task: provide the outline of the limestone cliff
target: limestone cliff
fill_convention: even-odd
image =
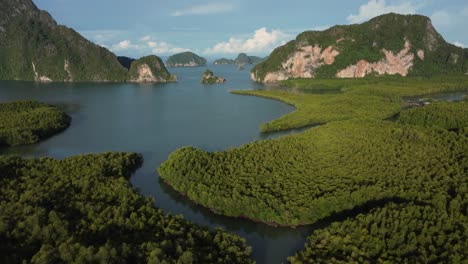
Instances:
[[[439,74],[462,74],[468,71],[468,50],[457,47],[446,42],[435,30],[429,18],[418,15],[407,15],[387,14],[372,19],[367,22],[360,24],[333,27],[324,31],[308,31],[298,35],[296,39],[274,50],[266,61],[255,66],[251,72],[252,80],[260,82],[275,82],[292,78],[307,78],[322,77],[351,78],[364,77],[370,75],[397,75],[406,76],[410,75],[423,76]]]
[[[165,82],[176,81],[176,76],[170,74],[167,70],[164,64],[160,58],[154,55],[143,57],[137,60],[134,60],[131,64],[127,80],[130,82],[138,82],[142,83],[155,82]]]

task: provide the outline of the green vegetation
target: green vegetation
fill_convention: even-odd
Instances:
[[[213,62],[213,64],[218,65],[233,64],[234,64],[234,60],[231,59],[221,58],[222,59],[218,59]]]
[[[69,126],[71,119],[69,116],[55,107],[42,103],[34,101],[20,101],[16,102],[4,103],[0,104],[0,146],[10,146],[36,143],[40,140],[62,131]]]
[[[156,208],[152,199],[143,197],[130,187],[128,180],[132,172],[142,164],[142,156],[134,153],[103,153],[105,154],[84,155],[58,160],[47,158],[30,159],[8,156],[0,156],[0,235],[0,263],[241,263],[253,263],[249,257],[251,249],[246,246],[245,240],[218,229],[211,231],[188,222],[180,216],[166,215]]]
[[[424,126],[433,126],[448,129],[462,129],[467,128],[468,132],[468,106],[466,102],[458,102],[454,103],[442,102],[436,102],[424,107],[415,108],[401,113],[398,121],[403,124],[410,124]]]
[[[468,167],[466,121],[467,112],[466,102],[448,103],[437,103],[403,112],[397,123],[382,120],[399,112],[407,105],[401,97],[452,91],[468,91],[468,77],[416,78],[376,77],[350,80],[330,79],[289,80],[285,82],[286,88],[254,91],[233,91],[237,94],[254,95],[275,99],[296,106],[296,111],[263,125],[261,131],[272,131],[321,123],[327,124],[300,133],[271,140],[259,141],[224,151],[211,153],[191,147],[182,148],[174,152],[158,169],[161,178],[179,192],[196,202],[220,214],[251,219],[273,225],[296,226],[321,222],[333,224],[316,230],[310,237],[306,247],[288,260],[293,263],[340,263],[371,262],[394,263],[445,262],[458,263],[467,257],[467,199],[468,181],[466,174]],[[287,89],[303,91],[296,94]]]
[[[466,210],[466,199],[461,198],[466,194],[466,184],[464,190],[459,189],[456,198],[446,200],[447,205],[439,202],[439,207],[410,204],[397,204],[391,203],[381,208],[377,208],[366,214],[361,214],[354,218],[334,223],[325,228],[317,230],[310,236],[305,248],[289,259],[290,263],[464,263],[468,254],[468,237],[466,232],[468,220],[463,205]]]
[[[0,12],[1,21],[0,26],[4,31],[0,30],[0,80],[36,80],[43,76],[55,81],[125,81],[126,69],[120,65],[114,54],[106,49],[88,41],[72,29],[56,24],[55,20],[46,12],[38,9],[31,0],[18,1],[4,0]],[[34,67],[37,74],[34,73]]]
[[[332,64],[319,67],[315,73],[317,77],[325,78],[334,77],[338,71],[356,63],[360,60],[365,60],[369,62],[376,62],[384,57],[383,49],[397,53],[404,48],[405,39],[411,43],[410,53],[417,54],[418,49],[424,51],[424,59],[419,59],[415,54],[414,64],[409,74],[413,76],[423,76],[465,74],[468,70],[467,50],[455,46],[446,42],[442,37],[433,27],[429,18],[418,15],[409,15],[387,14],[372,19],[362,24],[346,25],[338,25],[323,31],[306,31],[297,36],[296,39],[274,50],[268,59],[254,67],[252,71],[262,81],[268,72],[275,72],[283,69],[282,63],[293,53],[302,47],[308,45],[324,47],[332,46],[340,52]]]
[[[431,78],[386,76],[388,77],[370,77],[359,79],[293,79],[282,82],[284,86],[302,91],[304,93],[293,93],[283,90],[247,90],[231,91],[235,94],[259,96],[279,100],[296,107],[295,111],[261,126],[261,132],[268,132],[303,127],[311,125],[359,117],[383,119],[393,116],[400,111],[400,105],[404,103],[401,97],[456,91],[468,91],[468,77],[464,76],[452,77],[437,77]]]
[[[226,81],[225,78],[221,77],[215,76],[213,72],[207,69],[203,74],[201,79],[201,83],[206,84],[224,83]]]
[[[333,121],[345,120],[358,117],[366,117],[382,119],[395,115],[400,111],[400,101],[396,98],[386,98],[378,96],[368,95],[344,94],[295,94],[284,91],[270,90],[241,90],[237,91],[232,91],[232,93],[244,95],[254,95],[278,100],[293,105],[298,109],[266,124],[262,124],[261,129],[262,132],[269,132],[304,127],[309,125],[326,123]]]
[[[445,194],[448,190],[467,183],[465,173],[467,140],[465,136],[442,130],[401,125],[377,120],[353,120],[333,122],[297,135],[289,136],[273,140],[259,141],[236,148],[221,152],[208,153],[194,148],[183,148],[171,154],[168,160],[158,170],[162,178],[178,191],[186,195],[191,199],[221,214],[232,216],[241,216],[268,223],[283,225],[298,225],[309,224],[346,210],[353,210],[371,202],[398,198],[426,202]]]
[[[184,53],[179,53],[171,56],[167,59],[166,64],[167,67],[182,67],[201,66],[206,66],[207,62],[208,61],[204,58],[199,56],[198,55],[191,52],[182,52]]]
[[[148,66],[151,71],[151,79],[163,82],[168,81],[175,81],[176,77],[171,75],[166,68],[164,64],[160,58],[154,55],[149,55],[151,56],[146,56],[139,59],[131,62],[130,70],[129,70],[127,79],[130,81],[133,81],[141,79],[140,73],[139,71],[144,65]]]

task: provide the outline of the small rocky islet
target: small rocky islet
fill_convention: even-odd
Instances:
[[[213,72],[207,69],[203,74],[201,79],[201,83],[204,84],[208,84],[223,83],[227,81],[224,77],[221,77],[215,76]]]

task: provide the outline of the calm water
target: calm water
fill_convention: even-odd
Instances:
[[[0,150],[0,154],[17,154],[27,156],[46,156],[61,158],[83,153],[95,153],[107,151],[132,151],[142,153],[144,157],[144,164],[131,179],[132,184],[143,194],[155,197],[157,206],[168,213],[181,214],[190,221],[210,227],[220,227],[246,238],[253,249],[253,256],[258,263],[280,263],[303,246],[306,237],[313,227],[293,228],[275,228],[249,221],[216,215],[201,207],[195,205],[160,182],[156,169],[177,148],[188,145],[198,147],[208,151],[222,150],[267,137],[259,133],[259,125],[292,111],[293,107],[276,101],[253,97],[234,95],[227,92],[232,89],[258,89],[263,87],[250,81],[248,67],[243,71],[238,71],[235,66],[228,65],[210,66],[216,75],[225,77],[229,82],[221,85],[201,85],[199,80],[205,68],[173,68],[168,70],[178,75],[179,79],[178,83],[162,84],[118,84],[94,83],[66,84],[62,83],[40,84],[29,82],[0,82],[0,102],[22,99],[34,99],[58,105],[73,117],[71,126],[62,133],[38,144]]]

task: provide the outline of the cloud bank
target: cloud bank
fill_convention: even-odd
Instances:
[[[265,27],[261,27],[255,31],[252,37],[245,39],[240,38],[232,37],[227,41],[221,42],[217,44],[212,47],[205,50],[205,54],[219,54],[238,53],[242,52],[259,53],[267,53],[276,47],[280,45],[285,43],[291,36],[279,30],[272,30],[269,32]]]
[[[417,5],[410,1],[405,1],[398,4],[392,5],[387,5],[385,0],[369,0],[367,4],[361,5],[359,8],[359,13],[355,15],[353,13],[346,18],[349,23],[360,23],[368,20],[371,18],[387,13],[391,12],[401,14],[415,14],[420,7],[421,6]]]
[[[174,53],[178,53],[186,51],[189,51],[189,49],[175,46],[163,41],[158,41],[154,40],[151,36],[147,35],[138,40],[134,43],[130,40],[123,40],[110,46],[111,51],[116,52],[128,51],[130,50],[135,51],[140,54],[150,54],[165,55]]]

